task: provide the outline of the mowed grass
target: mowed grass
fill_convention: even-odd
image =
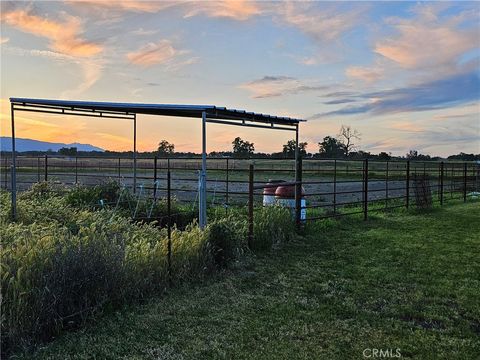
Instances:
[[[82,330],[65,335],[31,355],[19,355],[20,358],[53,359],[361,359],[363,349],[370,348],[399,350],[403,358],[440,359],[474,359],[480,352],[480,267],[479,260],[480,238],[480,207],[478,203],[452,205],[426,213],[375,215],[366,223],[354,219],[318,223],[307,229],[305,236],[280,248],[256,257],[243,265],[203,282],[174,289],[162,298],[156,298],[138,307],[126,309],[104,317]]]

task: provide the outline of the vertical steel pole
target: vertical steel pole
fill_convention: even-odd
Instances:
[[[11,188],[11,211],[12,219],[16,221],[17,215],[17,206],[16,197],[17,193],[16,184],[16,158],[15,129],[14,112],[14,108],[12,103],[11,105],[11,125],[12,147],[12,163],[10,175],[11,175],[11,183],[12,181]]]
[[[48,155],[46,154],[44,158],[44,181],[48,181]]]
[[[336,203],[337,179],[337,161],[335,158],[334,163],[334,168],[333,187],[333,210],[335,216],[336,214]]]
[[[295,221],[298,228],[300,226],[301,214],[301,192],[302,184],[300,183],[301,179],[301,161],[299,151],[299,128],[297,123],[295,130],[295,183],[296,181],[295,190]]]
[[[409,208],[410,192],[410,162],[411,161],[407,160],[406,169],[406,202],[405,204],[407,209]]]
[[[249,186],[248,209],[248,246],[251,250],[252,249],[254,233],[254,194],[253,190],[254,186],[254,165],[250,163],[249,168]]]
[[[133,192],[136,193],[137,175],[137,156],[136,137],[136,114],[134,114],[133,123],[134,121],[134,130],[133,135],[134,139],[133,160],[133,173],[134,171],[133,178]]]
[[[156,200],[157,192],[157,163],[158,159],[156,155],[154,158],[154,184],[153,182],[154,187],[153,191],[154,201]],[[168,171],[169,173],[169,168]]]
[[[467,164],[465,161],[464,165],[463,178],[463,199],[465,203],[467,200]]]
[[[226,161],[226,193],[225,204],[225,208],[226,214],[228,213],[229,199],[229,158],[227,158]]]
[[[206,211],[206,171],[207,167],[206,160],[206,113],[204,110],[202,113],[202,167],[200,183],[201,181],[200,198],[199,214],[200,226],[203,230],[207,224]]]
[[[76,155],[75,160],[75,184],[78,184],[78,158]]]
[[[440,205],[443,205],[443,201],[444,183],[444,163],[443,160],[440,164]]]
[[[121,159],[119,156],[118,161],[118,180],[120,184],[121,174]]]
[[[168,274],[170,285],[172,284],[172,280],[171,261],[172,253],[171,232],[171,228],[172,224],[171,217],[171,179],[170,164],[168,160],[167,165],[167,213],[168,219],[167,228],[168,246],[167,250],[168,270]]]
[[[37,182],[40,182],[40,156],[37,156]]]
[[[388,180],[389,182],[389,163],[387,159],[386,164],[385,187],[385,206],[386,210],[388,208],[389,192],[389,185]]]
[[[368,159],[365,159],[364,162],[364,220],[366,221],[368,218],[368,180],[369,182],[368,173]]]

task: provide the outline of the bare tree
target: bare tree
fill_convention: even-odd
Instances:
[[[349,125],[342,125],[339,131],[339,134],[337,135],[343,146],[346,158],[349,154],[355,147],[354,141],[355,139],[360,140],[361,135],[356,129],[352,129]]]

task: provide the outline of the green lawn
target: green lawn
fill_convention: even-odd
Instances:
[[[19,357],[59,359],[330,359],[363,359],[362,351],[367,348],[399,350],[403,358],[440,359],[474,359],[480,352],[480,203],[452,205],[424,214],[373,215],[367,223],[354,219],[319,223],[307,229],[306,236],[264,255],[260,255],[234,269],[194,285],[188,285],[172,290],[165,297],[152,299],[146,304],[105,316],[80,331],[67,333],[32,355]]]

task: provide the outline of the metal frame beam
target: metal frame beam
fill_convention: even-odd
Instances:
[[[241,126],[258,128],[273,129],[279,130],[296,131],[296,125],[286,125],[280,126],[276,125],[273,123],[270,125],[261,125],[249,123],[245,122],[246,121],[241,122],[237,120],[227,121],[225,120],[207,119],[206,122],[227,125]]]
[[[137,180],[137,141],[136,112],[105,110],[78,108],[74,106],[41,104],[15,101],[11,101],[12,150],[12,163],[11,172],[12,190],[12,201],[11,208],[14,221],[17,215],[16,198],[17,191],[16,184],[16,158],[15,135],[15,128],[14,111],[20,111],[33,112],[74,116],[87,116],[95,118],[101,118],[133,120],[133,169],[134,173],[133,186],[133,191],[136,192]],[[295,161],[296,165],[295,170],[295,182],[297,183],[299,178],[298,169],[298,163],[299,151],[298,147],[299,129],[299,122],[289,124],[283,122],[284,118],[271,117],[271,122],[262,121],[265,125],[255,123],[255,116],[264,116],[261,114],[257,115],[253,113],[244,112],[246,119],[230,118],[228,114],[220,114],[224,110],[219,110],[219,114],[209,114],[205,110],[201,112],[202,124],[202,168],[199,178],[199,225],[203,230],[207,224],[207,210],[206,206],[207,202],[207,176],[206,149],[207,123],[211,123],[269,129],[280,130],[295,131],[296,135]],[[210,116],[223,116],[220,118],[207,118]],[[161,114],[152,114],[161,116]]]

